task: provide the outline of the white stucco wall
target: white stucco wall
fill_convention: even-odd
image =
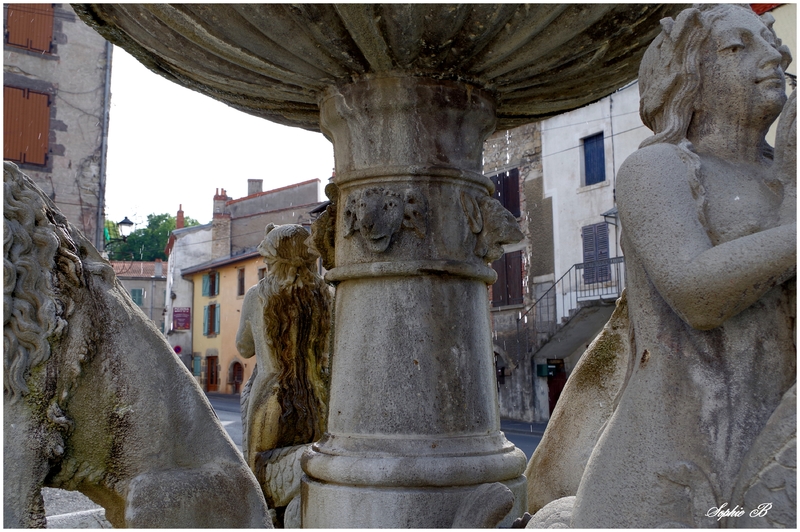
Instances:
[[[617,172],[624,159],[636,150],[643,139],[652,133],[642,124],[638,114],[638,82],[626,88],[593,104],[546,120],[542,122],[542,153],[545,196],[553,199],[553,223],[555,254],[555,274],[557,279],[575,264],[583,262],[581,231],[583,226],[604,222],[602,213],[614,208],[614,193]],[[604,135],[606,181],[590,186],[582,186],[583,158],[582,139],[600,132]],[[611,257],[621,255],[615,228],[611,225],[609,235]]]

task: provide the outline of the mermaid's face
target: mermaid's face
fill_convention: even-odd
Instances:
[[[779,114],[786,100],[784,84],[784,74],[781,64],[783,58],[778,49],[778,44],[774,34],[759,17],[743,9],[730,9],[723,17],[717,20],[711,28],[700,55],[700,71],[701,83],[699,105],[705,112],[729,114],[739,120],[762,122],[769,126]]]

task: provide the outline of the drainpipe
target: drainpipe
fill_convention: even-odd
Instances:
[[[615,153],[613,123],[613,92],[609,97],[610,133],[612,153],[612,182],[613,206],[616,206],[616,176]],[[619,256],[619,227],[615,223],[615,257]]]
[[[110,42],[106,41],[106,56],[105,79],[103,106],[103,111],[102,134],[98,199],[99,203],[97,213],[97,218],[95,242],[98,249],[105,250],[104,230],[105,208],[106,171],[107,161],[107,152],[109,121],[110,99],[111,66],[113,46]]]

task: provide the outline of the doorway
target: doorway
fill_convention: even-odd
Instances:
[[[232,364],[231,373],[231,382],[233,386],[233,394],[239,394],[241,389],[241,385],[243,381],[244,370],[243,366],[240,362],[236,361]]]
[[[547,377],[548,384],[549,404],[550,415],[551,415],[567,381],[567,375],[564,362],[562,359],[547,359],[548,368],[553,367],[552,373]]]
[[[218,356],[206,356],[207,366],[207,392],[216,392],[219,388],[219,375]]]

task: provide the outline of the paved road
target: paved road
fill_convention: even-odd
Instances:
[[[103,518],[104,510],[80,493],[56,489],[44,488],[43,493],[46,514],[48,518],[48,528],[110,528],[110,524]],[[242,432],[239,405],[239,397],[219,394],[209,394],[209,399],[222,425],[235,444],[241,449]],[[524,452],[529,460],[541,438],[545,424],[530,424],[504,420],[500,423],[507,439]]]

